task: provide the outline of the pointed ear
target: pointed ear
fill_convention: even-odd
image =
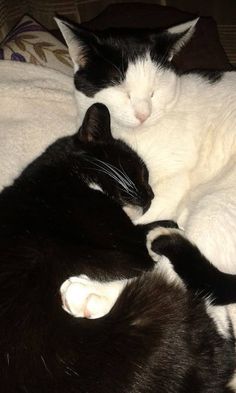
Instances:
[[[85,66],[87,57],[89,50],[89,44],[92,38],[94,39],[93,34],[85,30],[80,28],[75,24],[59,17],[54,18],[67,44],[70,56],[74,64],[76,71],[80,67]]]
[[[194,20],[174,26],[170,28],[165,31],[169,36],[173,42],[173,43],[169,52],[168,60],[171,61],[174,56],[184,47],[191,38],[195,31],[196,25],[199,19],[199,18],[194,19]]]
[[[113,139],[111,132],[110,123],[110,115],[108,110],[106,106],[100,103],[96,103],[91,106],[87,111],[84,118],[83,122],[78,134],[78,137],[80,141],[85,143],[94,142],[98,143],[102,142],[106,142]]]

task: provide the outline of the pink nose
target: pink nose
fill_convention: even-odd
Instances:
[[[135,117],[142,123],[148,118],[150,114],[146,112],[147,113],[139,112],[135,112]]]

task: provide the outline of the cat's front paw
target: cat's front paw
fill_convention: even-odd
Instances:
[[[101,289],[102,283],[90,279],[85,275],[81,275],[79,276],[71,277],[64,282],[61,286],[60,289],[62,300],[62,306],[65,311],[69,313],[75,317],[79,317],[91,319],[94,319],[102,317],[110,311],[112,305],[108,297],[104,295]]]
[[[174,247],[175,239],[180,237],[178,236],[183,236],[183,232],[180,230],[175,228],[157,227],[153,229],[147,234],[146,243],[146,244],[150,257],[157,263],[162,255],[166,255],[165,251],[167,247]]]

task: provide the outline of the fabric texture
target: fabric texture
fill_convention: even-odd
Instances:
[[[71,59],[70,59],[67,47],[56,38],[37,22],[29,16],[24,16],[16,26],[11,30],[3,41],[0,46],[0,60],[9,60],[33,63],[33,64],[45,66],[62,72],[69,75],[73,76],[73,69]]]
[[[49,144],[53,143],[58,138],[65,135],[74,133],[77,129],[76,114],[77,116],[73,88],[73,82],[72,78],[62,73],[39,66],[25,63],[10,61],[0,61],[0,70],[1,108],[5,109],[1,111],[0,118],[0,190],[11,183],[31,161],[41,154]]]

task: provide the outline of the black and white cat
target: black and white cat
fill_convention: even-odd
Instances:
[[[82,119],[87,108],[95,102],[104,103],[110,110],[113,135],[124,140],[144,159],[150,173],[150,183],[155,195],[150,208],[142,217],[136,217],[136,223],[146,223],[156,220],[173,219],[184,229],[187,237],[193,241],[210,261],[221,270],[230,273],[236,273],[235,257],[236,253],[236,72],[195,72],[181,73],[175,69],[171,60],[191,38],[196,27],[197,19],[168,29],[162,32],[139,30],[111,30],[93,33],[57,18],[58,24],[67,42],[70,54],[75,66],[75,92],[78,106],[79,119]]]
[[[232,391],[228,384],[231,379],[235,365],[234,337],[229,320],[223,319],[224,330],[220,330],[221,320],[217,320],[214,311],[220,304],[235,301],[235,277],[219,272],[175,229],[160,228],[155,224],[147,226],[135,226],[121,208],[130,205],[130,201],[143,210],[147,209],[153,197],[148,181],[148,172],[143,162],[124,142],[113,139],[111,134],[109,113],[103,105],[97,104],[91,107],[85,117],[82,127],[76,135],[60,139],[47,149],[45,153],[26,168],[13,185],[4,189],[0,195],[0,376],[2,390],[7,393],[95,393],[143,393],[168,392],[228,393]],[[146,236],[147,232],[149,252],[155,260],[157,253],[166,254],[182,280],[181,285],[166,278],[164,270],[153,269],[154,263],[146,248]],[[111,282],[118,298],[112,310],[105,293],[101,294],[100,289],[109,287]],[[78,280],[80,296],[73,304],[74,289],[78,290]],[[206,295],[211,295],[215,305],[204,299]],[[88,318],[74,318],[75,312]],[[187,256],[189,264],[183,260],[183,255]],[[175,249],[175,255],[168,254]]]

